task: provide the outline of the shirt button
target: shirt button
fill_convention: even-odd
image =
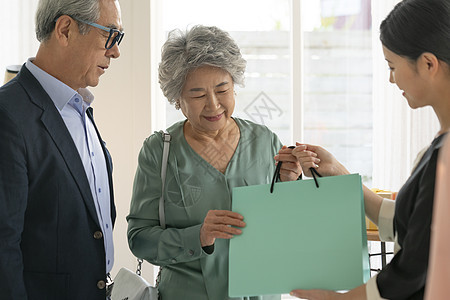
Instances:
[[[75,98],[75,102],[79,103],[78,102],[80,101],[79,98]]]
[[[100,231],[96,231],[94,234],[94,238],[97,239],[97,240],[102,238],[103,236],[102,232]]]
[[[194,250],[189,250],[188,253],[191,257],[194,253]]]
[[[171,258],[171,261],[172,263],[176,263],[177,261],[177,260],[173,258],[172,260]]]
[[[109,225],[107,223],[106,226],[107,230],[109,227]]]
[[[105,281],[103,280],[101,280],[97,282],[97,285],[98,289],[104,289],[106,285]]]
[[[109,266],[110,262],[110,261],[109,258],[107,263]]]
[[[91,155],[94,156],[94,152],[91,152]]]
[[[99,187],[98,192],[101,193],[101,188],[100,189]]]

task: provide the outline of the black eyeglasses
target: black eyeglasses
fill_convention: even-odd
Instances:
[[[105,44],[105,48],[108,50],[114,47],[114,46],[116,42],[119,46],[121,42],[125,33],[120,31],[117,29],[110,28],[100,25],[96,23],[85,21],[77,18],[71,17],[74,19],[78,21],[86,24],[100,29],[105,31],[109,33],[108,39],[107,40]],[[55,23],[57,20],[56,18]]]

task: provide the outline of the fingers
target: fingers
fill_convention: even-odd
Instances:
[[[319,168],[319,164],[321,161],[317,152],[320,151],[320,148],[321,147],[307,144],[296,143],[296,148],[292,150],[292,155],[296,157],[296,158],[300,164],[302,169],[306,176],[311,177],[311,173],[309,169],[314,167],[315,169]]]
[[[318,154],[315,152],[314,152],[307,150],[303,150],[301,151],[293,151],[292,156],[296,157],[297,159],[303,157],[314,157],[314,158],[318,157]]]
[[[316,157],[315,153],[312,153],[312,154],[307,151],[308,152],[304,152],[300,153],[296,156],[301,167],[301,168],[306,176],[311,177],[311,173],[310,168],[314,168],[315,169],[319,168],[319,165],[321,161],[320,159]]]
[[[307,144],[296,143],[297,147],[291,152],[297,158],[301,165],[306,176],[311,177],[309,170],[311,167],[316,169],[320,167],[320,174],[323,176],[332,176],[349,174],[349,171],[329,152],[324,148],[320,146],[311,145]]]
[[[206,224],[206,223],[202,225],[204,226],[206,231],[207,231],[211,234],[216,238],[230,238],[234,235],[240,235],[242,232],[242,230],[228,225],[218,224]]]
[[[206,218],[210,218],[215,220],[219,220],[219,224],[222,219],[222,223],[226,224],[226,220],[231,219],[236,220],[240,220],[240,221],[244,220],[244,217],[236,212],[228,210],[210,210],[206,216]],[[232,224],[227,224],[230,225],[234,225]],[[238,227],[242,227],[244,226],[240,226]],[[243,222],[242,222],[242,223],[246,224]]]
[[[292,181],[297,179],[302,173],[302,169],[298,160],[292,153],[294,146],[286,147],[288,146],[284,146],[279,150],[279,154],[274,157],[277,162],[283,162],[280,169],[280,177],[281,181]]]
[[[298,175],[300,175],[301,171],[302,170],[298,161],[296,160],[292,162],[287,161],[289,162],[284,161],[281,166],[280,170],[280,174],[284,174],[283,173],[287,175],[288,172],[292,172]]]
[[[207,246],[214,244],[216,238],[229,239],[236,235],[240,235],[242,232],[242,230],[235,227],[245,227],[245,223],[243,220],[243,216],[235,212],[223,210],[210,210],[205,218],[200,231],[200,240],[202,247]]]
[[[298,298],[307,299],[311,299],[310,296],[310,294],[308,290],[304,290],[298,289],[297,290],[293,290],[290,292],[290,296],[293,296]]]
[[[321,149],[321,147],[316,145],[307,144],[296,142],[296,148],[294,149],[301,150],[308,150],[314,152],[316,152]]]
[[[291,296],[295,296],[295,297],[303,299],[316,300],[330,300],[339,298],[339,294],[333,291],[323,290],[316,290],[318,289],[312,290],[304,290],[298,289],[296,290],[292,290],[290,293]]]
[[[296,142],[296,146],[292,151],[292,155],[297,156],[307,153],[308,154],[317,157],[318,155],[318,151],[320,150],[319,146],[316,146],[307,144],[303,144]]]
[[[279,151],[280,154],[290,154],[295,148],[294,146],[286,147],[288,146],[283,146]]]
[[[242,219],[230,217],[228,216],[206,215],[208,216],[205,219],[205,223],[219,225],[233,226],[240,227],[244,227],[246,223],[242,221]]]
[[[308,157],[314,158],[318,158],[318,153],[314,152],[315,151],[305,150],[301,150],[301,148],[295,148],[292,153],[292,156],[296,157],[297,159],[306,158],[310,158]]]
[[[290,153],[288,154],[277,154],[274,158],[278,163],[278,161],[287,162],[296,162],[297,160],[296,156],[295,156]]]
[[[297,161],[296,157],[292,155],[292,151],[296,148],[294,146],[286,147],[288,146],[283,146],[279,151],[277,155],[273,158],[277,161],[288,162],[295,162]]]
[[[296,162],[283,162],[283,163],[280,169],[280,177],[281,181],[285,182],[286,181],[293,181],[298,179],[298,178],[302,173],[302,169],[299,162],[295,161]]]
[[[321,161],[319,158],[312,157],[310,156],[304,156],[302,157],[298,157],[298,160],[303,170],[309,170],[309,168],[318,168]]]

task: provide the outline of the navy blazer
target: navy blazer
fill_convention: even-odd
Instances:
[[[18,75],[0,89],[0,299],[105,299],[104,283],[106,279],[105,251],[103,238],[88,180],[76,147],[64,122],[53,102],[33,75],[24,65]],[[108,170],[111,199],[111,217],[114,224],[116,215],[112,187],[112,167],[110,155],[102,143]]]

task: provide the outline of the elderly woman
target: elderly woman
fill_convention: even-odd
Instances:
[[[266,127],[244,120],[232,117],[235,104],[234,84],[242,85],[246,62],[242,57],[239,48],[227,33],[215,27],[196,26],[185,33],[177,30],[170,33],[162,51],[162,61],[159,68],[159,78],[162,91],[171,104],[182,111],[186,120],[174,124],[166,130],[172,135],[165,182],[166,188],[162,192],[160,175],[163,146],[163,138],[158,132],[146,139],[140,153],[128,223],[128,237],[130,249],[137,256],[162,267],[159,288],[162,300],[178,299],[206,299],[219,300],[228,299],[228,259],[229,239],[245,230],[244,216],[231,211],[231,194],[234,187],[269,183],[275,168],[274,156],[283,161],[280,178],[284,181],[297,179],[301,173],[300,165],[289,149],[281,144],[277,136]],[[158,210],[161,193],[164,197],[167,229],[162,229],[159,224]],[[246,299],[279,299],[280,295],[279,296],[251,297]]]

